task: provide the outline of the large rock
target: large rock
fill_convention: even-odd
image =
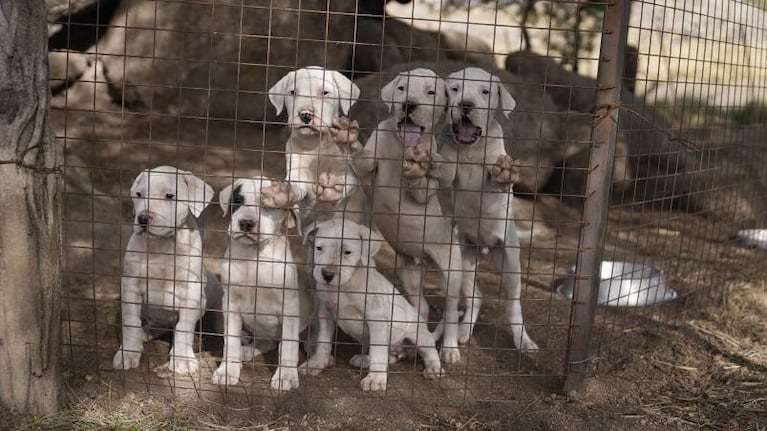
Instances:
[[[767,195],[767,176],[760,167],[759,160],[748,154],[754,146],[767,148],[762,129],[729,127],[713,129],[682,130],[643,98],[624,90],[621,95],[615,165],[613,173],[613,200],[617,203],[640,202],[659,208],[677,208],[729,221],[738,226],[755,226],[767,222],[767,208],[762,197]],[[589,135],[593,117],[583,114],[593,110],[596,80],[567,71],[552,59],[529,53],[513,53],[508,58],[506,66],[543,86],[545,93],[551,95],[560,111],[571,109],[583,112],[579,116],[572,113],[560,117],[561,138],[570,144],[564,147],[577,150],[558,160],[556,172],[544,191],[561,194],[566,200],[582,201],[589,169]]]
[[[355,73],[379,72],[400,64],[417,61],[435,63],[440,63],[452,60],[481,67],[493,67],[494,60],[492,47],[481,40],[454,31],[443,33],[415,28],[407,23],[396,18],[375,16],[361,16],[358,21],[353,66]]]
[[[517,108],[508,120],[500,115],[498,119],[503,127],[507,150],[512,156],[518,159],[522,165],[520,179],[517,190],[521,192],[536,192],[547,183],[556,164],[574,150],[569,144],[561,139],[560,120],[556,115],[548,114],[556,111],[556,107],[549,97],[541,92],[538,87],[518,76],[496,68],[484,67],[500,78],[517,101]],[[381,74],[366,76],[355,81],[361,89],[360,101],[351,109],[350,117],[359,121],[362,129],[360,135],[361,139],[366,139],[382,120],[388,116],[385,105],[380,101],[380,89],[400,71],[423,67],[434,70],[443,77],[466,66],[466,62],[445,60],[437,64],[426,62],[412,62],[393,66]]]
[[[250,2],[248,6],[213,4],[212,0],[169,2],[131,0],[124,2],[114,16],[109,30],[97,46],[109,81],[125,91],[124,98],[128,104],[139,109],[194,116],[249,120],[273,120],[275,116],[266,96],[266,90],[290,69],[317,64],[334,70],[346,67],[353,46],[355,2],[332,0],[262,0]]]

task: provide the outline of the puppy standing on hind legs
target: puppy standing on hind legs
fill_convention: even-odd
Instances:
[[[461,254],[459,244],[453,240],[451,223],[443,215],[436,194],[438,188],[452,184],[454,170],[442,162],[436,150],[436,142],[432,131],[444,120],[444,108],[447,103],[446,83],[430,70],[421,68],[399,74],[381,90],[381,97],[390,110],[394,108],[394,115],[380,123],[363,148],[353,159],[353,168],[361,180],[368,180],[372,175],[372,212],[374,224],[405,262],[401,275],[404,287],[413,303],[419,306],[422,317],[426,319],[429,308],[423,298],[421,272],[417,260],[440,270],[442,290],[446,295],[444,334],[441,352],[442,362],[453,363],[460,361],[458,345],[458,305],[461,288],[461,275],[452,273],[461,269]]]
[[[312,300],[307,291],[299,286],[297,269],[288,244],[287,237],[281,229],[295,227],[292,213],[286,209],[264,207],[260,205],[260,191],[271,186],[271,180],[261,177],[250,179],[239,179],[220,192],[220,204],[225,216],[230,210],[231,220],[229,231],[231,240],[222,267],[222,280],[225,286],[223,304],[225,335],[223,360],[211,379],[213,383],[223,385],[234,385],[238,383],[243,362],[274,348],[274,339],[280,339],[278,367],[271,381],[271,388],[277,390],[291,390],[299,387],[298,367],[299,351],[299,335],[306,328],[311,317]],[[257,345],[241,347],[241,335],[244,329],[261,342]]]
[[[535,351],[539,349],[525,330],[521,301],[521,280],[520,247],[514,219],[512,185],[518,178],[518,172],[511,157],[506,154],[501,126],[493,117],[496,110],[502,111],[507,117],[517,104],[498,78],[479,68],[467,68],[449,75],[447,81],[450,103],[448,117],[450,121],[452,136],[441,137],[441,155],[458,166],[453,186],[454,214],[464,252],[464,277],[462,289],[464,300],[469,301],[461,330],[461,341],[468,341],[478,314],[480,297],[474,277],[479,249],[488,248],[492,262],[502,277],[502,294],[506,303],[506,319],[510,323],[514,344],[522,351]]]
[[[124,273],[121,283],[122,344],[114,356],[112,365],[116,369],[132,369],[139,365],[144,343],[152,337],[142,326],[142,316],[160,315],[168,311],[177,313],[177,319],[168,320],[174,325],[173,344],[170,354],[169,368],[179,374],[196,372],[199,365],[192,348],[195,325],[204,313],[208,301],[206,290],[210,287],[202,256],[202,238],[192,217],[198,217],[214,196],[212,187],[190,173],[170,166],[161,166],[143,172],[137,177],[130,189],[135,215],[134,232],[129,240],[124,258]]]
[[[360,90],[354,83],[340,73],[315,66],[310,66],[289,72],[269,90],[269,98],[279,115],[285,109],[288,113],[288,122],[291,132],[286,147],[286,180],[274,183],[263,191],[263,204],[274,207],[300,207],[299,225],[307,225],[318,217],[330,218],[342,214],[359,222],[363,219],[364,200],[353,172],[348,166],[349,149],[337,142],[332,135],[334,131],[334,123],[339,113],[346,114],[358,98]]]

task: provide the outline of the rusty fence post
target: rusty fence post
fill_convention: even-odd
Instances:
[[[630,0],[608,0],[605,10],[599,60],[598,85],[596,100],[595,124],[592,130],[592,147],[590,155],[586,197],[584,205],[576,268],[576,287],[572,304],[564,393],[580,392],[584,390],[590,364],[593,360],[591,349],[592,330],[599,286],[599,278],[610,193],[618,123],[618,110],[614,108],[620,100],[624,57],[627,40]]]

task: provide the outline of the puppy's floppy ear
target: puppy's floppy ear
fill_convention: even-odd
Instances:
[[[369,265],[370,261],[380,250],[383,244],[383,239],[380,235],[373,231],[368,227],[363,225],[359,225],[358,230],[362,242],[361,263],[365,265]]]
[[[303,240],[303,244],[306,244],[307,240],[311,238],[313,239],[315,233],[319,227],[318,223],[316,221],[307,226],[307,228],[302,232]]]
[[[498,86],[499,98],[499,109],[502,111],[507,119],[516,106],[516,102],[507,89],[500,81],[497,77],[493,76],[494,83]]]
[[[214,195],[214,191],[212,187],[201,179],[195,176],[191,172],[180,170],[178,170],[179,175],[181,175],[183,180],[187,187],[188,191],[188,204],[190,211],[194,217],[199,217],[203,210],[209,205],[212,200]]]
[[[298,224],[297,220],[297,216],[294,211],[295,210],[287,210],[286,213],[286,217],[284,222],[286,227],[289,229],[295,228]]]
[[[386,104],[388,112],[391,112],[394,100],[394,94],[395,90],[399,83],[402,77],[398,76],[391,81],[382,88],[380,93],[382,101]]]
[[[227,215],[229,207],[231,200],[232,193],[235,188],[240,185],[241,181],[239,178],[219,192],[219,203],[223,213],[223,217]]]
[[[136,197],[136,193],[139,192],[141,188],[143,188],[147,180],[149,170],[144,170],[136,177],[130,188],[130,194],[131,198]]]
[[[333,81],[339,93],[340,105],[343,114],[348,114],[351,107],[358,100],[360,93],[359,87],[345,76],[337,71],[328,71],[325,73],[330,73]]]
[[[269,89],[268,94],[270,100],[276,111],[277,115],[281,114],[285,106],[285,99],[288,95],[288,88],[295,82],[296,76],[296,71],[291,71],[279,80],[273,87]]]

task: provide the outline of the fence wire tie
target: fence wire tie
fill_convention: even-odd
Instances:
[[[8,165],[13,164],[20,168],[28,169],[37,173],[48,174],[61,174],[62,170],[60,165],[52,167],[41,167],[37,166],[27,163],[22,160],[0,160],[0,165]]]
[[[669,131],[661,128],[657,126],[646,117],[634,109],[626,105],[621,101],[609,104],[597,105],[594,110],[595,112],[594,116],[595,118],[591,125],[594,127],[600,122],[606,118],[610,117],[610,114],[615,110],[624,110],[629,112],[638,117],[646,123],[653,129],[663,134],[668,138],[670,142],[679,142],[687,148],[693,151],[698,151],[702,150],[702,147],[693,141],[675,136]],[[613,120],[617,125],[617,120],[613,119]]]
[[[608,356],[604,355],[593,355],[584,359],[575,361],[567,361],[568,365],[578,365],[586,363],[593,363],[597,362],[606,361]]]

